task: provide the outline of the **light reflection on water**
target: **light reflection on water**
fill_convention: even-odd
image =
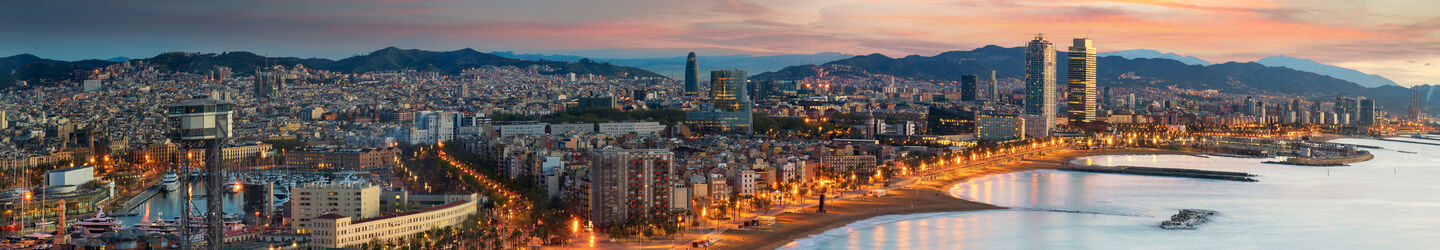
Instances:
[[[1261,164],[1262,159],[1165,155],[1133,155],[1099,156],[1076,160],[1083,164],[1148,166],[1246,172],[1259,175],[1259,183],[1051,171],[1034,171],[985,176],[955,186],[950,194],[972,200],[1013,208],[1006,210],[879,216],[793,242],[784,248],[809,249],[1075,249],[1213,249],[1217,248],[1264,249],[1426,249],[1440,244],[1435,232],[1440,231],[1440,181],[1440,147],[1370,140],[1347,139],[1336,142],[1381,146],[1387,149],[1372,150],[1377,159],[1347,167],[1327,168]],[[1181,208],[1211,209],[1221,213],[1212,222],[1192,231],[1161,230],[1155,226]],[[1395,150],[1420,152],[1416,154],[1402,154]]]

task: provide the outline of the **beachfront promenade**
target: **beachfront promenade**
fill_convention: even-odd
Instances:
[[[773,249],[798,239],[857,221],[878,216],[920,213],[983,210],[1004,208],[997,206],[954,198],[948,194],[948,187],[956,182],[978,176],[1036,169],[1030,164],[1020,164],[1026,159],[1058,152],[1073,152],[1068,145],[1061,143],[1048,143],[1023,146],[1014,146],[992,152],[952,156],[937,166],[926,166],[912,176],[897,178],[884,187],[871,187],[886,190],[886,195],[882,197],[863,197],[855,194],[862,194],[866,191],[852,191],[850,196],[826,201],[827,214],[814,213],[816,202],[813,198],[770,214],[755,214],[775,217],[776,225],[738,229],[733,225],[727,225],[723,231],[690,238],[673,248],[687,248],[689,242],[711,237],[720,237],[719,243],[711,248],[720,249]]]

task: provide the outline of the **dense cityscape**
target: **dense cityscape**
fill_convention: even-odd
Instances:
[[[1267,175],[1154,165],[1095,165],[1093,157],[1112,155],[1172,155],[1245,159],[1279,168],[1358,168],[1379,157],[1417,152],[1365,143],[1375,141],[1436,150],[1440,137],[1431,85],[1379,87],[1355,93],[1268,89],[1237,76],[1192,87],[1142,68],[1174,62],[1101,55],[1108,40],[1036,34],[976,50],[974,58],[1014,57],[1013,63],[961,59],[965,71],[916,73],[898,70],[899,60],[801,65],[757,73],[730,65],[711,65],[694,51],[665,67],[684,65],[683,78],[587,59],[569,62],[502,58],[469,49],[442,52],[389,48],[335,62],[242,53],[169,52],[153,58],[92,63],[31,61],[12,68],[13,82],[0,88],[0,182],[9,183],[0,194],[2,249],[559,249],[582,248],[623,249],[930,248],[935,246],[798,243],[855,222],[888,215],[1006,209],[975,189],[973,181],[1006,174],[1075,172],[1267,183]],[[1163,229],[1197,229],[1217,212],[1185,208],[1179,214],[1143,215]],[[1417,162],[1440,166],[1433,158],[1410,156]]]

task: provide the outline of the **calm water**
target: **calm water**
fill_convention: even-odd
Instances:
[[[169,192],[162,192],[156,195],[145,203],[135,208],[134,212],[139,213],[135,216],[115,217],[123,221],[125,225],[132,225],[144,221],[153,221],[159,219],[171,219],[181,214],[183,206],[183,189],[179,189]],[[241,206],[243,201],[241,193],[225,193],[223,196],[223,206],[226,213],[241,213]],[[207,204],[203,182],[195,182],[194,185],[193,205],[198,209],[197,213],[202,213],[205,211]]]
[[[810,249],[1030,249],[1040,248],[1087,249],[1433,249],[1440,246],[1440,146],[1344,138],[1335,142],[1380,146],[1386,148],[1371,150],[1377,159],[1344,167],[1309,167],[1262,164],[1263,159],[1158,155],[1098,156],[1075,160],[1080,164],[1145,166],[1237,171],[1260,175],[1258,183],[1052,171],[1032,171],[990,176],[963,182],[950,192],[962,198],[1009,207],[1005,210],[884,216],[861,221],[793,242],[783,248]],[[1160,230],[1157,225],[1182,208],[1212,209],[1220,213],[1197,230]]]

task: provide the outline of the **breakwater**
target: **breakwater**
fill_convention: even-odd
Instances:
[[[1400,140],[1384,138],[1377,138],[1376,140],[1395,142],[1410,143],[1415,144],[1419,144],[1436,146],[1440,146],[1440,143],[1422,142],[1414,141]]]
[[[1182,209],[1168,220],[1161,223],[1160,227],[1164,229],[1175,230],[1193,230],[1201,224],[1203,224],[1209,221],[1209,217],[1217,213],[1213,211],[1197,209]]]
[[[1345,166],[1352,163],[1368,161],[1374,158],[1373,154],[1372,154],[1367,151],[1359,151],[1351,155],[1343,156],[1319,157],[1289,157],[1284,161],[1266,161],[1262,163],[1306,166]]]
[[[1108,173],[1153,176],[1178,177],[1190,178],[1224,180],[1246,182],[1256,182],[1259,180],[1254,179],[1255,175],[1247,173],[1237,172],[1217,171],[1190,169],[1166,168],[1126,166],[1087,166],[1071,165],[1064,167],[1057,168],[1061,170],[1083,172]]]

